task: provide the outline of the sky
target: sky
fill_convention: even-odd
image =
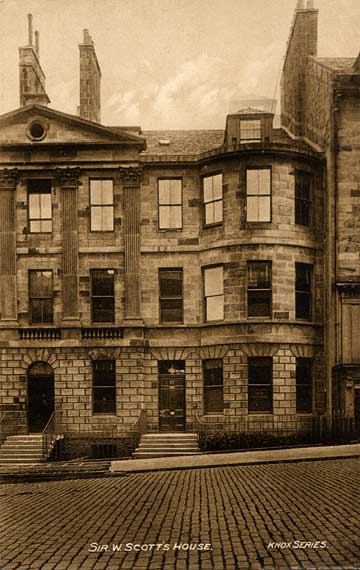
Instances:
[[[51,100],[50,107],[76,115],[79,102],[79,49],[84,27],[88,29],[93,39],[102,72],[102,101],[101,120],[104,125],[139,125],[144,129],[222,129],[232,101],[242,97],[263,96],[280,99],[279,81],[296,0],[0,0],[0,114],[19,108],[18,63],[18,47],[27,45],[27,14],[32,12],[34,29],[40,32],[40,61],[46,76],[46,90]],[[322,57],[356,57],[360,50],[360,0],[315,0],[315,7],[319,9],[319,38],[318,55]]]

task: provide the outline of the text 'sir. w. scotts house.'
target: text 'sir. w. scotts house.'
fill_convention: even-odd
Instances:
[[[55,437],[62,438],[62,453],[67,457],[94,453],[103,444],[109,454],[130,453],[142,433],[179,432],[201,433],[234,430],[250,433],[323,435],[338,425],[356,430],[360,420],[360,113],[360,59],[317,58],[317,8],[299,1],[294,16],[282,74],[281,126],[274,129],[274,102],[268,99],[248,100],[224,119],[225,130],[143,131],[140,126],[103,126],[100,115],[100,69],[93,40],[86,29],[80,47],[80,103],[78,116],[51,109],[40,61],[38,32],[33,33],[30,15],[28,44],[20,48],[20,107],[0,117],[0,405],[2,441],[9,436],[46,432],[48,445],[41,453],[49,453]]]

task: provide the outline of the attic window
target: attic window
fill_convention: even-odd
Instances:
[[[159,141],[158,141],[160,145],[165,146],[171,145],[170,144],[170,140],[168,139],[159,139]]]
[[[35,141],[39,141],[43,139],[46,135],[47,129],[45,125],[45,124],[38,120],[31,122],[27,133],[29,138]]]

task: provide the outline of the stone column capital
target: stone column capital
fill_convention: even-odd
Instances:
[[[119,169],[120,171],[120,176],[123,186],[132,187],[139,187],[142,179],[142,168],[138,167],[123,167]]]
[[[81,172],[79,168],[72,168],[69,167],[65,168],[55,168],[55,176],[60,186],[64,188],[73,188],[79,186],[79,180]]]
[[[16,184],[19,177],[19,173],[18,169],[14,168],[12,169],[6,169],[0,170],[0,189],[8,189],[12,188],[14,189],[16,188]]]

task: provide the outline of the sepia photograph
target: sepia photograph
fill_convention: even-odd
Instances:
[[[0,0],[0,570],[360,570],[360,0]]]

